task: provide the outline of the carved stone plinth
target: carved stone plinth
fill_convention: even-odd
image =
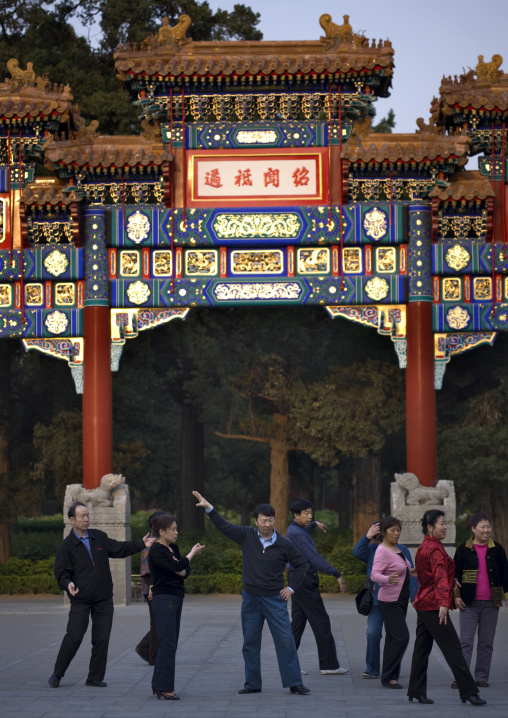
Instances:
[[[444,510],[447,527],[446,540],[442,543],[452,557],[455,551],[456,531],[455,521],[456,517],[456,499],[453,481],[439,480],[435,487],[430,488],[427,500],[424,493],[418,494],[420,502],[416,503],[417,499],[413,499],[414,503],[410,504],[411,500],[411,492],[406,489],[397,481],[391,483],[391,514],[402,521],[402,532],[400,541],[408,547],[414,560],[415,552],[423,539],[421,521],[425,512],[434,509]],[[418,486],[424,491],[427,487]]]
[[[90,511],[90,528],[104,531],[110,538],[120,541],[126,541],[131,540],[130,518],[131,511],[128,485],[114,480],[111,474],[101,480],[101,488],[97,489],[87,490],[80,484],[67,485],[63,509],[65,526],[64,531],[64,538],[69,534],[72,525],[67,517],[67,512],[70,504],[76,501],[84,503]],[[114,585],[113,596],[115,605],[125,605],[131,603],[131,557],[124,559],[110,559],[110,566]],[[104,489],[109,485],[114,485],[112,489]],[[109,494],[100,493],[101,489]],[[67,594],[64,601],[68,602]]]

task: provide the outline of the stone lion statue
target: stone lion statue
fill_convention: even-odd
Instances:
[[[99,487],[94,489],[86,489],[80,484],[68,485],[69,503],[81,502],[89,509],[100,507],[108,507],[113,506],[113,491],[125,482],[124,477],[120,474],[108,474],[102,477]]]
[[[395,479],[397,483],[403,490],[405,494],[406,505],[410,506],[427,505],[438,505],[443,504],[444,500],[449,495],[449,491],[444,487],[430,487],[422,486],[414,473],[404,473],[402,474],[395,474]]]

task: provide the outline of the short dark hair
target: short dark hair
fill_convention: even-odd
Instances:
[[[471,529],[475,527],[479,523],[482,521],[488,521],[490,524],[490,517],[486,513],[480,512],[476,512],[470,516],[467,522],[467,526]]]
[[[303,511],[310,509],[314,512],[314,505],[309,501],[305,499],[298,499],[291,505],[290,510],[293,516],[298,515]]]
[[[434,509],[426,511],[423,517],[421,522],[422,528],[422,533],[427,536],[428,530],[428,525],[434,527],[440,517],[444,517],[445,513],[441,510]]]
[[[397,518],[392,516],[388,516],[383,519],[380,525],[380,532],[383,536],[388,529],[394,526],[399,526],[400,529],[402,529],[402,522]]]
[[[275,517],[275,510],[273,506],[269,504],[259,504],[254,508],[253,512],[253,516],[256,520],[260,514],[269,517]]]
[[[155,535],[158,536],[160,535],[160,531],[168,529],[172,524],[176,522],[176,518],[173,516],[162,511],[162,515],[159,515],[154,521],[153,527]]]
[[[74,518],[76,509],[79,506],[83,506],[81,507],[87,508],[85,504],[81,502],[74,502],[69,506],[68,511],[68,518]]]

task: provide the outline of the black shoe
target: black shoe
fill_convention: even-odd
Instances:
[[[402,689],[402,685],[400,683],[396,682],[397,683],[392,683],[388,680],[384,679],[381,680],[381,685],[388,688],[395,689]]]
[[[425,696],[409,696],[409,701],[411,702],[416,699],[419,703],[424,704],[432,704],[435,702]]]
[[[85,683],[86,686],[97,687],[104,687],[108,686],[106,682],[93,680],[87,679]]]
[[[451,685],[451,688],[454,689],[458,689],[457,681],[453,681]]]
[[[476,685],[479,687],[484,688],[489,687],[489,683],[486,681],[476,681]]]
[[[53,673],[48,680],[49,685],[53,687],[59,687],[60,682],[61,678],[59,677],[54,673]]]
[[[479,706],[487,704],[486,700],[481,698],[478,694],[476,694],[464,699],[462,699],[462,703],[466,703],[467,700],[472,705]]]
[[[238,690],[238,694],[244,694],[261,693],[261,688],[256,689],[250,688],[245,688]]]
[[[290,692],[294,694],[304,695],[310,692],[310,689],[300,684],[301,685],[291,686],[290,688]]]

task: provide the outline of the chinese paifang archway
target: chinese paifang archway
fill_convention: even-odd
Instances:
[[[22,340],[25,346],[67,360],[83,400],[83,485],[92,489],[112,468],[112,419],[111,372],[117,370],[124,342],[144,330],[186,315],[192,307],[321,305],[332,315],[370,326],[391,338],[401,366],[407,373],[407,468],[429,487],[436,483],[435,393],[450,357],[495,339],[496,333],[508,329],[508,265],[506,250],[506,124],[508,113],[508,75],[502,74],[500,55],[455,79],[444,78],[427,123],[418,118],[414,134],[375,134],[370,129],[376,98],[390,96],[394,51],[390,42],[371,40],[353,31],[346,15],[340,26],[325,14],[319,19],[324,33],[319,39],[301,42],[194,42],[186,35],[191,21],[186,15],[171,29],[166,18],[158,34],[135,46],[120,46],[115,55],[117,73],[142,115],[142,136],[101,136],[95,121],[86,126],[67,86],[57,86],[9,61],[10,78],[0,85],[1,150],[0,183],[1,221],[0,338]],[[480,155],[478,171],[463,169],[472,155]],[[53,177],[36,178],[41,163]]]

